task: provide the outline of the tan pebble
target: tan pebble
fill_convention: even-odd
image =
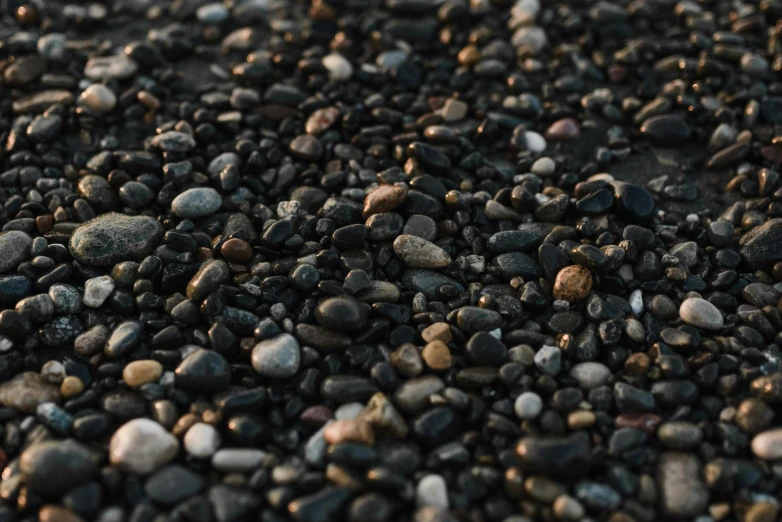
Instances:
[[[38,518],[39,522],[82,522],[85,520],[75,513],[62,506],[50,505],[46,505],[40,509]]]
[[[468,66],[472,65],[476,63],[480,60],[481,55],[479,49],[474,45],[470,44],[461,49],[457,57],[460,63]]]
[[[570,413],[567,418],[568,427],[573,430],[583,429],[592,426],[595,422],[596,418],[593,412],[585,410],[578,410]]]
[[[60,389],[62,396],[67,399],[76,396],[83,392],[84,388],[84,384],[78,377],[74,376],[66,376],[61,384]]]
[[[407,377],[414,377],[422,373],[424,368],[421,354],[416,346],[410,343],[405,343],[397,348],[391,355],[390,361],[393,367],[402,374]]]
[[[638,376],[646,374],[651,366],[651,358],[646,354],[638,352],[630,355],[626,360],[624,366],[625,370],[631,375]]]
[[[779,511],[779,506],[768,502],[761,502],[753,505],[746,513],[743,522],[776,522]]]
[[[127,385],[133,388],[137,388],[149,383],[156,382],[162,374],[163,368],[159,362],[152,360],[140,360],[129,363],[123,370],[123,379]]]
[[[368,421],[362,418],[348,420],[338,420],[326,426],[324,433],[324,437],[329,444],[338,444],[342,442],[357,442],[371,446],[374,445],[374,433]]]
[[[564,300],[571,302],[579,302],[584,300],[589,293],[592,287],[592,277],[590,271],[586,268],[579,265],[572,265],[564,268],[557,274],[553,288],[553,294],[555,299]]]
[[[452,364],[452,357],[448,346],[443,342],[439,340],[433,340],[426,345],[422,351],[421,355],[424,361],[429,368],[435,371],[443,371],[449,369]]]
[[[178,419],[171,430],[173,435],[179,438],[183,437],[190,428],[196,423],[201,421],[200,415],[193,413],[186,413]],[[233,429],[229,420],[229,430]]]
[[[407,196],[407,187],[400,185],[381,185],[367,195],[365,199],[363,213],[365,219],[372,215],[390,211],[398,206],[406,200]]]
[[[326,467],[326,478],[337,486],[344,487],[357,491],[363,489],[364,485],[360,477],[354,473],[338,465],[331,463]]]
[[[409,429],[404,419],[394,406],[383,393],[379,392],[373,395],[364,409],[360,412],[360,417],[368,422],[378,431],[390,432],[398,438],[404,438],[407,434]]]
[[[424,341],[428,343],[432,341],[437,340],[446,343],[450,342],[452,339],[452,335],[450,325],[444,322],[438,322],[440,323],[435,323],[423,330],[421,334]]]

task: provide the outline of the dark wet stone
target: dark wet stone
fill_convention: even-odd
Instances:
[[[527,280],[531,280],[540,276],[540,267],[528,256],[520,252],[511,252],[499,255],[492,260],[492,264],[500,269],[504,279],[509,280],[515,277],[521,277]]]
[[[685,144],[688,140],[692,132],[685,119],[679,116],[671,114],[665,114],[663,115],[653,116],[644,121],[640,128],[641,134],[657,145],[670,146],[680,146]]]
[[[205,482],[204,477],[180,465],[174,464],[162,468],[147,479],[143,489],[154,502],[164,505],[176,505],[198,493],[204,488]]]
[[[0,305],[13,307],[18,301],[28,296],[32,290],[33,286],[33,281],[21,275],[4,275],[0,277]]]
[[[175,383],[178,388],[195,392],[204,392],[209,393],[223,390],[230,384],[231,378],[230,368],[224,357],[218,353],[210,350],[200,349],[187,356],[175,370]]]
[[[411,424],[411,434],[421,444],[428,447],[432,447],[444,443],[450,439],[453,433],[458,432],[462,425],[462,420],[459,414],[452,409],[447,407],[438,407],[427,411],[415,418]]]
[[[646,189],[634,184],[616,181],[612,181],[614,189],[616,210],[631,222],[642,222],[646,220],[651,216],[654,209],[654,201],[652,196]]]
[[[342,296],[328,298],[319,303],[315,311],[315,316],[317,320],[322,326],[339,332],[344,331],[353,332],[361,330],[366,324],[371,309],[364,303],[362,303],[351,297]]]
[[[20,458],[19,465],[24,482],[30,489],[45,496],[58,496],[74,487],[85,483],[98,473],[98,459],[88,448],[72,440],[64,441],[47,441],[34,444],[25,449]]]
[[[522,469],[530,473],[538,473],[563,478],[585,475],[589,470],[591,458],[591,451],[588,437],[583,432],[563,437],[528,436],[521,439],[516,448],[520,461]]]
[[[460,293],[465,289],[460,283],[443,274],[433,271],[425,269],[407,269],[402,276],[402,283],[417,292],[423,293],[429,299],[434,300],[441,299],[438,295],[438,291],[442,286],[447,285],[456,288]]]
[[[456,320],[459,327],[469,333],[484,332],[488,332],[500,327],[503,322],[502,317],[497,311],[476,307],[469,306],[459,309],[456,316]]]
[[[348,488],[340,487],[327,487],[316,493],[306,496],[298,498],[289,504],[288,509],[293,519],[299,522],[330,522],[334,520],[343,520],[344,514],[348,506],[348,502],[352,498],[352,494]]]
[[[467,356],[471,363],[477,366],[500,366],[508,360],[507,349],[504,344],[492,335],[484,331],[482,331],[473,335],[468,342],[466,348]]]
[[[190,281],[187,286],[187,297],[192,300],[198,301],[204,298],[222,284],[230,282],[231,274],[229,267],[223,260],[210,260],[203,264],[196,274]]]
[[[782,261],[782,218],[775,218],[753,229],[741,237],[740,243],[741,247],[740,251],[746,263],[751,267],[756,269],[767,267],[777,262]]]

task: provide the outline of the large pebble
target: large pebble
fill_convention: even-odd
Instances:
[[[199,188],[191,188],[178,195],[173,201],[171,205],[172,210],[178,217],[185,218],[196,218],[206,216],[214,213],[222,206],[222,197],[215,189],[207,187],[201,187]]]
[[[722,315],[718,308],[708,301],[701,298],[689,298],[681,303],[679,310],[680,318],[687,324],[708,330],[718,330],[723,327],[724,321]]]
[[[168,463],[176,456],[179,448],[179,441],[155,421],[144,418],[138,418],[127,422],[116,431],[110,440],[109,455],[111,463],[127,472],[140,475],[146,475]]]
[[[6,272],[16,268],[20,263],[28,258],[31,245],[33,241],[32,237],[23,231],[12,230],[6,232],[0,233],[0,273]]]
[[[394,250],[407,266],[415,268],[425,268],[429,269],[440,268],[447,266],[451,263],[451,258],[445,251],[436,245],[422,238],[412,235],[402,234],[396,238],[393,244]]]
[[[287,378],[295,375],[299,368],[301,361],[301,355],[299,345],[295,337],[287,333],[283,333],[273,338],[262,341],[256,345],[252,352],[252,365],[256,372],[266,377],[275,378]]]
[[[130,216],[114,213],[109,213],[97,217],[79,226],[72,234],[69,243],[70,252],[77,261],[91,266],[111,266],[121,261],[133,260],[140,261],[149,254],[163,236],[164,231],[162,226],[153,218],[146,216]]]

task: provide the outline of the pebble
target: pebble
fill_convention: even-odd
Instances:
[[[347,59],[341,55],[336,53],[332,53],[323,57],[322,61],[329,74],[330,79],[334,81],[348,81],[353,75],[353,67]]]
[[[432,243],[420,237],[405,234],[401,234],[395,239],[393,245],[395,252],[408,267],[419,268],[434,269],[448,266],[451,262],[451,258],[444,250]]]
[[[88,448],[71,439],[64,441],[49,440],[35,443],[26,448],[19,458],[18,465],[25,484],[34,492],[44,495],[61,495],[74,488],[91,480],[99,473],[99,461],[95,454]]]
[[[416,504],[418,507],[429,506],[433,506],[445,508],[449,507],[448,491],[446,483],[442,476],[434,474],[429,474],[422,478],[418,483],[416,487]]]
[[[110,442],[109,455],[111,463],[130,473],[141,475],[146,475],[160,468],[172,460],[177,454],[180,445],[177,439],[156,422],[146,418],[137,418],[129,421],[122,425],[113,435]]]
[[[33,372],[23,372],[0,385],[0,403],[4,406],[18,410],[24,413],[34,413],[40,404],[47,403],[58,403],[62,400],[58,385],[47,382],[40,374]]]
[[[104,113],[111,112],[116,106],[117,102],[117,98],[113,91],[105,85],[95,83],[88,86],[80,95],[78,99],[78,104],[98,113]]]
[[[114,290],[116,285],[113,279],[109,276],[99,276],[101,277],[92,278],[86,281],[84,285],[84,292],[82,301],[85,306],[93,308],[99,308],[104,304]]]
[[[782,459],[782,429],[772,429],[758,434],[752,439],[751,444],[752,452],[758,457],[765,460],[777,460]]]
[[[573,265],[565,267],[559,271],[554,282],[553,294],[556,299],[561,299],[570,302],[579,302],[584,300],[591,290],[593,282],[590,271],[585,267],[578,265]]]
[[[124,382],[132,388],[139,388],[143,385],[156,382],[163,373],[163,367],[158,361],[152,360],[138,360],[130,363],[124,368],[122,374]]]
[[[684,322],[691,325],[708,330],[718,330],[722,328],[724,324],[724,320],[722,315],[718,308],[708,301],[701,298],[690,298],[683,301],[679,309],[679,315]]]
[[[192,219],[210,215],[216,212],[222,206],[222,197],[215,189],[206,187],[200,188],[192,188],[183,192],[176,197],[171,204],[172,210],[178,217]]]
[[[689,453],[669,452],[661,455],[658,465],[658,480],[662,509],[667,516],[676,517],[693,517],[704,510],[710,499],[710,494],[702,478],[702,467],[697,457]]]
[[[520,419],[525,420],[533,419],[539,416],[543,409],[543,402],[539,395],[533,392],[524,392],[517,397],[514,403],[514,412]]]
[[[289,378],[298,372],[301,361],[301,352],[296,338],[289,334],[283,333],[273,338],[262,341],[253,348],[251,357],[253,369],[262,376],[277,379]]]
[[[14,269],[23,261],[28,260],[30,253],[29,253],[33,240],[26,232],[15,230],[0,233],[0,252],[4,253],[0,261],[0,273],[6,272]]]
[[[96,266],[111,266],[121,261],[133,260],[140,261],[147,256],[163,237],[163,227],[155,220],[146,216],[127,216],[120,214],[110,213],[101,215],[79,226],[72,234],[69,243],[69,249],[74,258],[87,265]]]
[[[221,444],[221,438],[220,434],[214,426],[201,422],[192,425],[187,431],[183,439],[183,445],[186,452],[195,459],[208,459],[217,451]]]

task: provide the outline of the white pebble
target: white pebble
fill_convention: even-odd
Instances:
[[[115,287],[115,281],[109,276],[100,276],[95,278],[90,279],[85,282],[83,301],[84,305],[94,308],[100,307],[112,293]]]
[[[336,53],[333,53],[323,57],[322,61],[323,65],[329,72],[330,79],[336,81],[345,81],[351,78],[353,73],[353,67],[347,59],[341,55]]]
[[[95,83],[88,86],[79,97],[78,101],[79,105],[86,107],[96,112],[103,113],[108,112],[114,109],[117,101],[116,96],[112,90],[104,85]]]
[[[545,138],[537,132],[533,131],[526,131],[524,136],[525,136],[526,145],[528,150],[534,153],[539,153],[543,152],[546,148],[547,144]]]
[[[422,478],[419,482],[416,489],[416,502],[418,507],[429,506],[435,506],[445,508],[449,508],[449,503],[446,483],[442,476],[435,474],[431,474]]]
[[[514,410],[516,414],[520,419],[527,420],[536,418],[541,412],[543,408],[543,402],[539,395],[533,392],[524,392],[516,398],[514,405]]]
[[[213,467],[219,471],[228,472],[243,472],[252,471],[259,467],[265,458],[267,454],[262,450],[247,448],[222,449],[213,454],[211,463]]]
[[[115,432],[111,439],[109,451],[111,463],[130,473],[145,475],[155,470],[169,462],[176,456],[179,446],[178,440],[155,421],[144,418],[137,418],[126,423]]]
[[[189,428],[183,439],[185,450],[193,457],[199,459],[210,458],[220,445],[220,436],[218,431],[212,426],[206,423],[198,422]]]
[[[629,303],[633,312],[636,317],[640,317],[644,310],[643,305],[643,295],[641,289],[636,289],[630,294],[629,299]]]

